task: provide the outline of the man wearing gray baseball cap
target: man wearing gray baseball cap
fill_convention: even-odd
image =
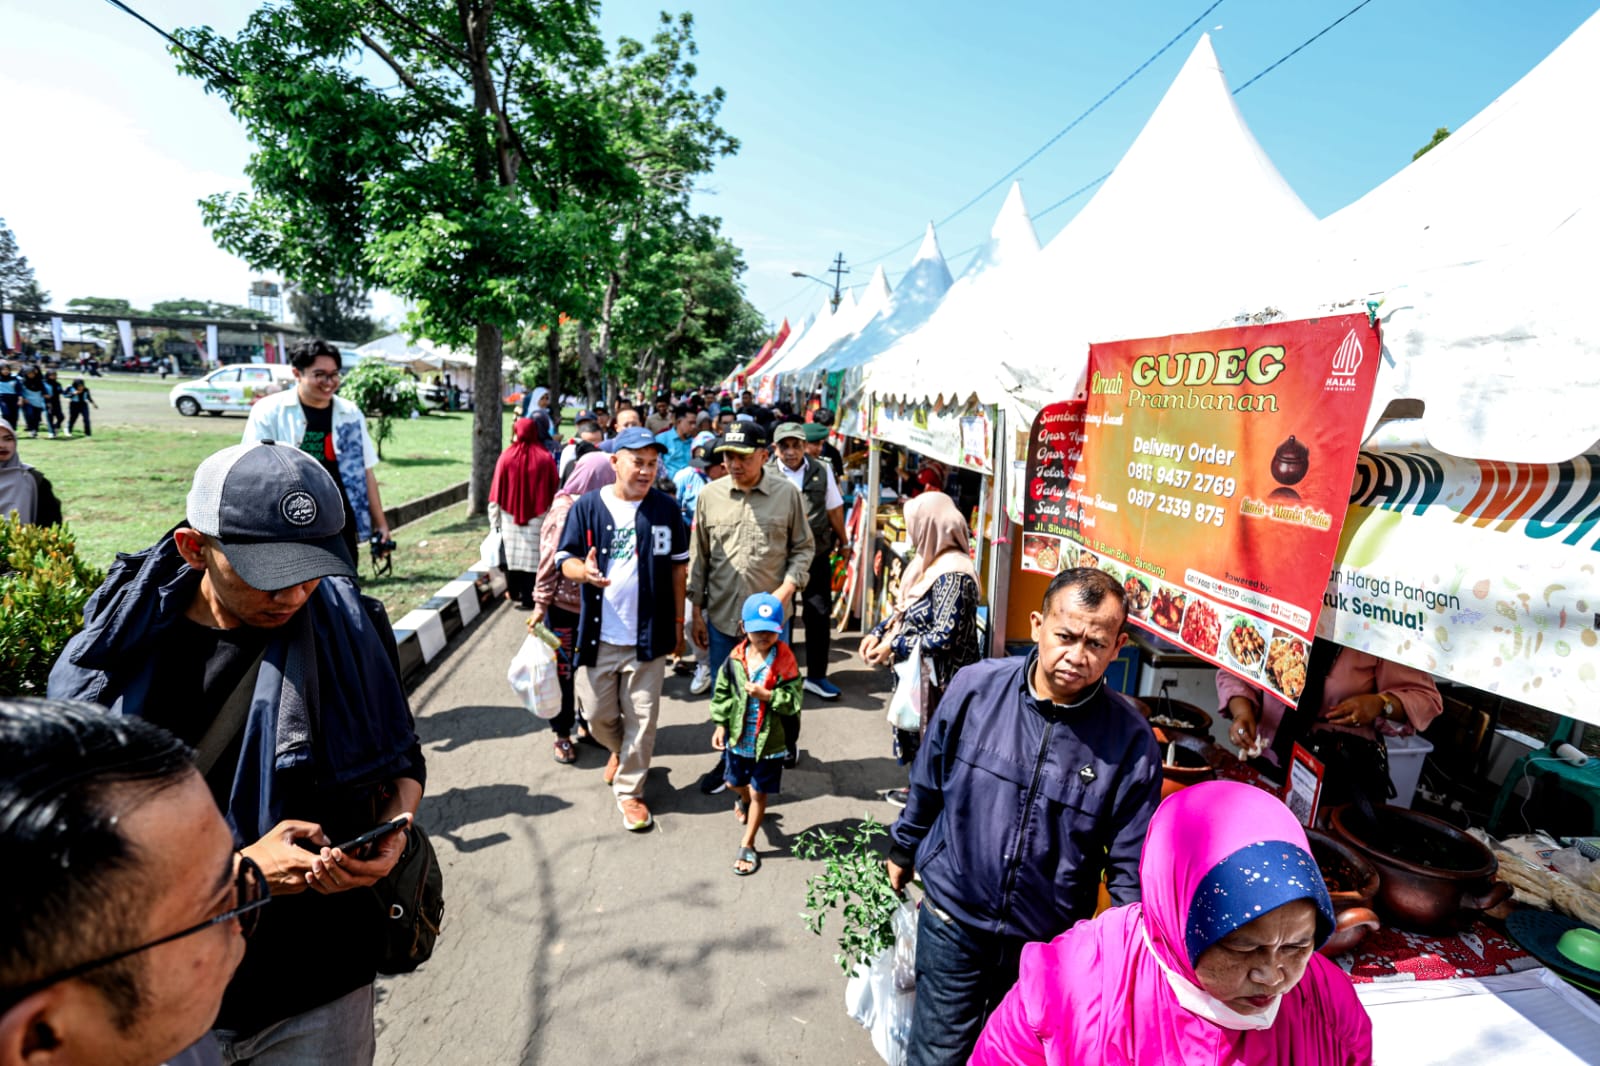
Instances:
[[[206,458],[194,474],[185,520],[149,549],[119,558],[84,609],[85,629],[70,641],[50,674],[51,697],[84,700],[159,724],[196,749],[196,761],[243,854],[263,870],[274,899],[227,990],[215,1028],[225,1061],[270,1066],[293,1063],[371,1063],[375,1050],[373,1022],[375,953],[386,918],[374,894],[362,891],[392,870],[405,844],[405,833],[389,832],[361,858],[332,846],[400,816],[413,817],[423,792],[425,766],[400,678],[393,633],[378,601],[360,595],[341,531],[345,517],[339,487],[318,462],[291,445],[268,441],[236,445]]]

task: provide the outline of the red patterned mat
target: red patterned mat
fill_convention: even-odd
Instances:
[[[1354,983],[1414,981],[1480,977],[1521,971],[1540,966],[1539,962],[1506,934],[1478,920],[1465,931],[1452,935],[1412,933],[1385,927],[1370,934],[1354,952],[1337,957],[1335,961],[1349,973]]]

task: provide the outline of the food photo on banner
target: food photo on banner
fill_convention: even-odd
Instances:
[[[1099,568],[1120,580],[1128,595],[1130,621],[1295,704],[1304,686],[1309,647],[1334,566],[1381,351],[1377,326],[1359,314],[1090,345],[1087,398],[1045,406],[1030,433],[1021,551],[1023,568],[1050,574],[1073,566]]]

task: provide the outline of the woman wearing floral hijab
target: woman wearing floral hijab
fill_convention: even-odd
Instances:
[[[59,524],[62,519],[61,508],[50,483],[38,470],[20,461],[16,432],[11,423],[0,418],[0,521],[8,521],[13,511],[18,515],[21,523],[45,526]]]
[[[951,498],[942,492],[929,490],[907,502],[903,511],[914,556],[903,573],[897,610],[865,636],[858,651],[864,660],[878,666],[904,662],[918,645],[931,675],[924,703],[923,726],[958,669],[975,662],[981,657],[976,621],[979,591],[970,549],[970,529]],[[910,765],[920,744],[920,731],[895,729],[896,745],[901,764]],[[905,789],[889,792],[889,802],[904,805]]]
[[[1332,934],[1332,905],[1300,824],[1277,798],[1250,785],[1216,780],[1193,786],[1165,799],[1151,820],[1140,864],[1142,902],[1109,910],[1050,941],[1024,947],[1018,981],[986,1024],[970,1062],[976,1066],[1063,1066],[1085,1062],[1114,1066],[1290,1066],[1365,1066],[1372,1062],[1371,1024],[1346,974],[1314,950]]]

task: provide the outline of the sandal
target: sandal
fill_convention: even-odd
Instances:
[[[746,824],[748,817],[748,805],[744,800],[736,798],[734,802],[734,808],[737,820],[741,824]]]
[[[554,741],[555,761],[565,765],[570,765],[576,763],[578,757],[572,742],[569,738],[559,738]]]
[[[740,847],[737,852],[735,864],[732,871],[738,876],[748,876],[760,869],[760,858],[755,849],[750,847]],[[750,869],[741,869],[739,863],[750,863]]]

